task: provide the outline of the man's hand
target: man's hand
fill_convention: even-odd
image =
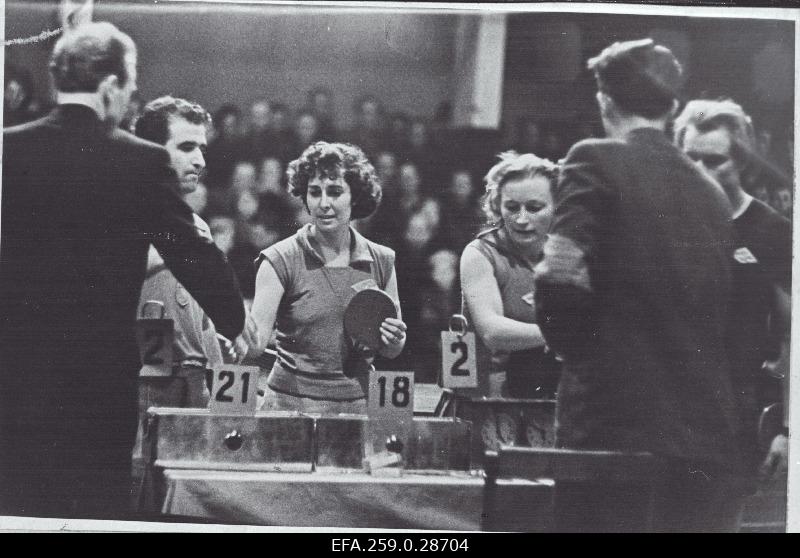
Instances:
[[[587,291],[591,291],[588,269],[583,250],[572,240],[566,237],[558,235],[550,235],[545,243],[543,251],[544,256],[534,270],[537,280],[542,280],[554,284],[574,286]]]
[[[233,342],[234,357],[233,362],[240,363],[249,358],[255,358],[259,356],[258,326],[250,313],[246,318],[245,327],[243,331]]]
[[[223,357],[223,361],[226,363],[236,362],[236,351],[233,342],[232,342],[224,336],[218,333],[217,334],[217,339],[220,345]]]

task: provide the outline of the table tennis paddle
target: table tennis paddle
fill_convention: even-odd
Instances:
[[[353,297],[345,310],[344,319],[345,332],[354,340],[375,351],[381,347],[381,340],[380,325],[387,318],[397,318],[397,309],[391,297],[381,290],[370,288],[359,292]]]

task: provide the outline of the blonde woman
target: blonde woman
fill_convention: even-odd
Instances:
[[[506,152],[499,156],[500,160],[486,175],[486,192],[483,209],[496,226],[481,233],[463,251],[460,264],[461,284],[467,316],[474,325],[477,334],[492,354],[494,385],[499,373],[506,372],[506,381],[500,394],[510,397],[527,398],[553,398],[558,379],[558,363],[548,350],[537,322],[534,304],[533,269],[541,257],[543,246],[552,217],[553,205],[551,187],[557,175],[557,165],[532,154]]]

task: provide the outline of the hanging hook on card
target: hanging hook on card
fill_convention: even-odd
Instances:
[[[460,337],[467,333],[469,323],[467,319],[464,315],[460,314],[455,314],[450,317],[448,327],[450,332],[454,333]]]

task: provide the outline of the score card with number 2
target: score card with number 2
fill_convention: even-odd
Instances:
[[[140,376],[149,377],[167,377],[172,374],[173,364],[173,349],[174,327],[172,319],[137,319],[135,332],[140,353],[140,357],[143,365],[140,371]]]
[[[443,331],[441,335],[442,357],[442,386],[446,388],[474,388],[478,386],[475,334],[470,331],[459,333],[451,331]]]

